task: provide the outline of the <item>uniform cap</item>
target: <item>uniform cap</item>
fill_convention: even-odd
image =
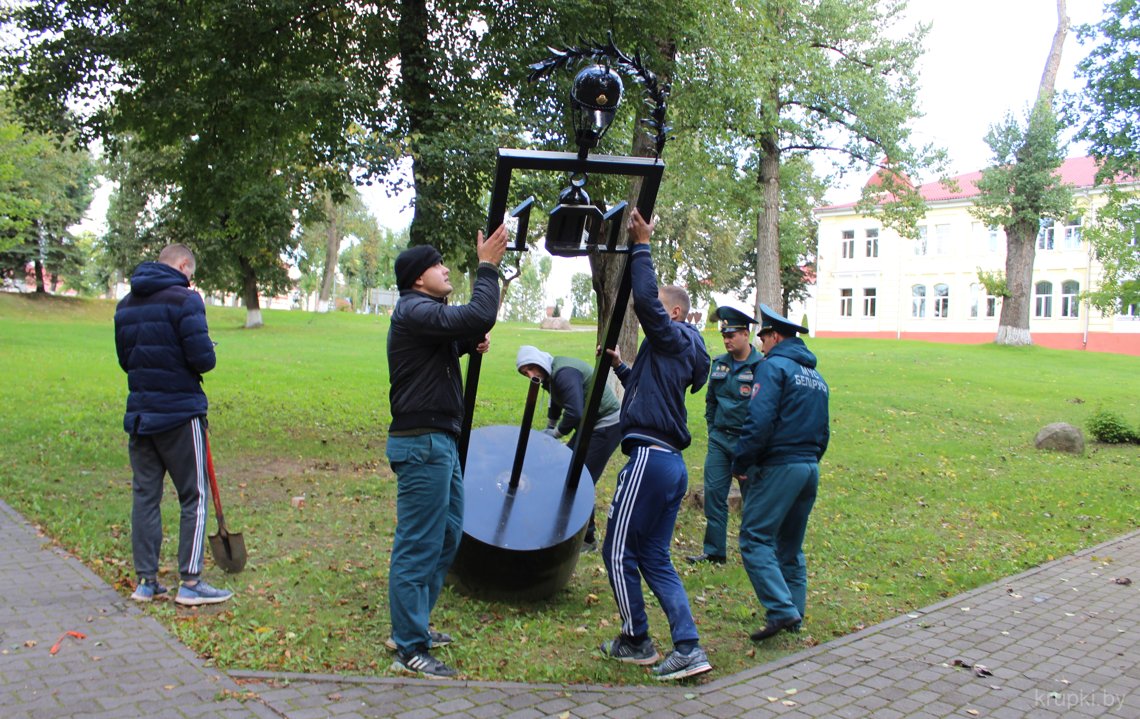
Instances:
[[[751,325],[757,324],[757,320],[732,307],[722,306],[716,309],[714,319],[719,319],[719,330],[721,334],[729,334],[743,330],[747,331]]]
[[[808,329],[792,322],[765,304],[761,304],[760,309],[761,319],[759,332],[763,333],[766,330],[773,330],[785,337],[793,337],[798,333],[808,334]]]

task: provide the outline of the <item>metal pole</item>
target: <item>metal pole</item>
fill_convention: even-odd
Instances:
[[[603,345],[600,350],[586,407],[575,435],[575,448],[565,481],[566,491],[572,495],[578,486],[604,390],[612,362],[606,350],[616,348],[632,289],[631,269],[632,246],[625,255],[625,264],[615,299],[614,309],[606,325]],[[660,184],[660,173],[646,176],[637,203],[637,209],[643,218],[651,218]],[[594,477],[592,481],[597,482],[599,478]]]
[[[525,457],[527,445],[532,426],[535,407],[541,382],[538,378],[531,378],[515,453],[508,490],[514,492],[518,485]]]
[[[482,357],[481,353],[472,352],[469,358],[464,386],[464,401],[465,409],[457,448],[462,472],[465,467],[475,407]],[[490,236],[503,223],[506,210],[507,196],[510,183],[511,167],[502,160],[502,150],[497,166],[495,182],[493,187],[491,203],[489,209],[486,236]]]

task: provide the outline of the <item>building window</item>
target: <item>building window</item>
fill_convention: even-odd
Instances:
[[[1060,316],[1068,318],[1077,318],[1079,315],[1079,282],[1072,280],[1062,282],[1061,289],[1061,295]]]
[[[879,229],[866,229],[866,257],[870,258],[874,257],[877,258],[879,250],[878,245],[879,233]]]
[[[949,289],[948,285],[939,283],[934,286],[933,316],[937,318],[944,318],[948,317],[949,307]]]
[[[1119,316],[1135,319],[1140,319],[1140,304],[1132,303],[1133,304],[1123,305],[1119,313]]]
[[[1043,218],[1040,223],[1040,228],[1037,240],[1037,249],[1046,251],[1054,249],[1054,220],[1051,218]]]
[[[845,317],[851,317],[853,314],[853,290],[849,288],[840,290],[840,316]]]
[[[1076,215],[1066,219],[1064,225],[1058,225],[1052,218],[1042,218],[1040,225],[1040,229],[1037,240],[1037,249],[1047,251],[1058,249],[1070,251],[1079,249],[1081,234],[1082,216]]]
[[[863,317],[876,317],[876,288],[863,288]]]
[[[999,253],[1000,248],[1000,242],[999,229],[994,226],[986,226],[981,223],[975,222],[972,226],[972,233],[974,237],[977,251],[993,254]]]
[[[935,235],[934,246],[932,254],[941,255],[949,254],[951,247],[951,225],[947,224],[940,224],[935,226]]]
[[[1052,283],[1047,281],[1042,281],[1035,284],[1034,305],[1034,317],[1047,318],[1052,317]]]
[[[924,318],[926,313],[926,286],[919,284],[912,286],[912,317],[919,318]]]
[[[1079,249],[1081,237],[1081,226],[1082,218],[1079,216],[1075,216],[1068,219],[1064,228],[1062,243],[1062,249],[1071,251]]]
[[[842,258],[849,259],[854,257],[854,238],[855,234],[854,230],[844,230],[842,234],[841,251]]]
[[[928,230],[927,226],[920,226],[917,228],[918,232],[918,238],[915,240],[914,251],[915,256],[923,256],[927,255],[927,238]]]

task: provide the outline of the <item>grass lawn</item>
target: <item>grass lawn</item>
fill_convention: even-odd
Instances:
[[[715,671],[699,679],[706,682],[937,601],[1135,529],[1140,518],[1140,447],[1091,444],[1082,457],[1034,450],[1034,433],[1052,421],[1083,425],[1096,409],[1109,409],[1140,427],[1140,374],[1136,357],[1042,349],[834,339],[807,341],[832,389],[832,442],[822,465],[820,495],[808,529],[809,595],[805,632],[754,645],[746,635],[764,622],[735,549],[735,527],[730,525],[730,561],[724,567],[689,567],[681,557],[700,552],[704,521],[700,509],[687,500],[678,519],[673,552]],[[220,611],[176,610],[172,602],[156,602],[146,610],[222,668],[388,675],[387,570],[394,525],[395,480],[384,458],[388,411],[385,318],[267,311],[263,330],[243,331],[244,309],[210,307],[208,313],[219,366],[206,377],[213,451],[230,530],[243,532],[250,557],[245,573],[229,576],[210,566],[205,578],[238,592]],[[114,357],[113,303],[0,294],[0,376],[4,377],[4,410],[0,415],[0,496],[127,596],[134,583],[129,536],[130,472],[122,421],[127,382]],[[432,619],[459,641],[438,653],[467,679],[609,684],[652,684],[645,668],[601,660],[595,647],[616,634],[620,622],[598,553],[584,554],[568,587],[546,603],[514,604],[477,601],[446,589]],[[550,352],[590,358],[595,341],[592,331],[554,332],[517,324],[500,324],[484,361],[475,425],[518,424],[527,383],[513,369],[518,344],[535,344]],[[703,392],[688,399],[694,444],[687,452],[691,491],[701,485],[705,443]],[[176,503],[167,482],[162,580],[176,583]],[[668,624],[650,595],[650,624],[660,648],[668,649]],[[604,511],[623,457],[615,455],[599,488],[598,506]],[[710,330],[705,339],[713,355],[724,351],[718,335]],[[303,494],[307,502],[298,510],[289,500]]]

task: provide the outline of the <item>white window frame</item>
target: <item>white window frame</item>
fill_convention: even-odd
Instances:
[[[854,246],[855,230],[842,230],[841,247],[841,257],[844,259],[854,259]]]
[[[912,309],[911,316],[915,318],[925,318],[926,314],[926,286],[921,284],[916,284],[911,287],[912,293]]]
[[[924,225],[917,228],[918,236],[915,241],[914,248],[914,254],[917,256],[926,256],[928,253],[928,227]]]
[[[1041,318],[1052,318],[1052,299],[1053,286],[1051,281],[1043,280],[1034,284],[1034,291],[1033,295],[1034,303],[1034,317]],[[1045,293],[1041,292],[1045,289]]]
[[[1079,300],[1080,288],[1079,281],[1075,280],[1066,280],[1061,283],[1060,306],[1060,317],[1065,318],[1079,318]]]
[[[840,317],[853,317],[853,288],[840,288]]]
[[[932,317],[940,319],[946,319],[949,315],[950,287],[944,283],[939,283],[934,285],[933,289],[934,293],[932,311]]]
[[[865,288],[863,290],[863,317],[873,318],[877,316],[877,292],[876,288]]]
[[[935,238],[933,255],[945,255],[950,254],[952,241],[952,227],[950,223],[935,224],[934,231]]]
[[[1036,243],[1036,249],[1040,251],[1050,251],[1054,250],[1055,244],[1055,221],[1051,218],[1042,218],[1040,222],[1040,227]]]
[[[875,228],[865,230],[865,256],[869,258],[877,258],[879,255],[879,230]]]

